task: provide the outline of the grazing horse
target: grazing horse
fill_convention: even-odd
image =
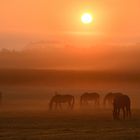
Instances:
[[[113,101],[113,108],[114,106],[113,113],[113,117],[115,120],[119,120],[120,118],[119,119],[120,114],[120,110],[124,111],[123,112],[123,119],[125,119],[127,117],[131,117],[131,103],[130,98],[126,95],[119,95],[121,96],[116,96]]]
[[[71,108],[69,109],[73,109],[75,100],[74,97],[75,96],[69,95],[64,95],[56,94],[55,97],[54,95],[50,101],[49,106],[50,110],[52,110],[55,103],[55,109],[57,109],[58,105],[61,110],[62,108],[62,103],[66,103],[69,105],[67,106]]]
[[[119,92],[114,93],[110,92],[111,93],[106,94],[106,96],[105,96],[103,101],[103,105],[106,106],[107,102],[109,106],[110,104],[112,106],[113,101],[116,96],[119,96],[123,94]]]
[[[85,92],[87,93],[82,94],[80,98],[80,105],[83,105],[88,104],[89,101],[93,101],[95,103],[95,107],[97,104],[99,106],[100,95],[99,94],[95,92],[91,93]]]

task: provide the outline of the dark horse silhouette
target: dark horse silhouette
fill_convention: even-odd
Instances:
[[[55,104],[55,108],[56,110],[58,106],[61,110],[62,108],[62,103],[67,103],[69,108],[72,109],[73,109],[75,100],[74,97],[75,96],[70,95],[66,95],[56,94],[55,97],[54,95],[50,101],[49,105],[49,109],[52,110]]]
[[[123,119],[125,119],[127,117],[131,117],[131,103],[130,98],[126,95],[119,95],[121,96],[116,96],[113,101],[113,109],[114,107],[113,112],[113,117],[115,120],[119,120],[120,118],[120,110],[124,111],[123,112]]]
[[[85,92],[87,93],[82,94],[80,98],[80,105],[87,105],[89,101],[91,101],[95,103],[95,106],[99,106],[100,95],[99,94],[95,92],[91,93]]]
[[[119,96],[123,94],[119,92],[114,93],[110,92],[111,93],[106,94],[103,100],[103,104],[105,108],[106,104],[113,106],[112,105],[113,101],[116,96]]]

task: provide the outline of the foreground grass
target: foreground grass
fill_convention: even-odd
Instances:
[[[0,139],[5,140],[91,140],[89,139],[96,140],[127,140],[140,139],[140,110],[134,110],[133,113],[133,117],[131,120],[119,121],[114,121],[112,120],[111,111],[109,110],[106,111],[100,110],[92,112],[83,110],[84,111],[64,112],[29,112],[0,112]]]

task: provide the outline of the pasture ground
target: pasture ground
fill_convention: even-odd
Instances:
[[[3,140],[136,140],[140,139],[140,110],[136,109],[133,109],[132,112],[133,114],[132,119],[123,121],[124,120],[116,121],[112,120],[112,111],[108,109],[104,110],[103,109],[97,110],[88,110],[82,109],[84,110],[76,110],[72,112],[70,111],[59,111],[55,112],[41,111],[5,111],[1,111],[0,114],[0,139]]]

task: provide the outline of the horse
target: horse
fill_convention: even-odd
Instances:
[[[120,114],[120,110],[124,111],[123,112],[123,119],[130,117],[131,117],[131,101],[129,97],[130,96],[124,95],[119,95],[121,96],[116,96],[113,101],[113,109],[114,107],[113,112],[113,116],[114,120],[119,120],[120,118],[119,119]]]
[[[80,98],[80,105],[85,105],[89,103],[89,101],[91,101],[95,103],[95,107],[96,106],[98,105],[99,107],[100,95],[99,94],[95,92],[91,93],[85,92],[87,93],[83,93]]]
[[[111,93],[106,94],[103,100],[103,106],[105,107],[108,102],[108,105],[112,105],[113,101],[113,99],[117,96],[119,96],[123,94],[119,92],[114,93],[110,92]]]
[[[73,109],[75,101],[74,96],[70,95],[65,95],[58,94],[54,95],[50,101],[49,105],[49,109],[52,110],[54,106],[55,103],[55,109],[57,109],[58,105],[61,110],[62,108],[62,103],[67,103],[69,108],[72,109]]]

